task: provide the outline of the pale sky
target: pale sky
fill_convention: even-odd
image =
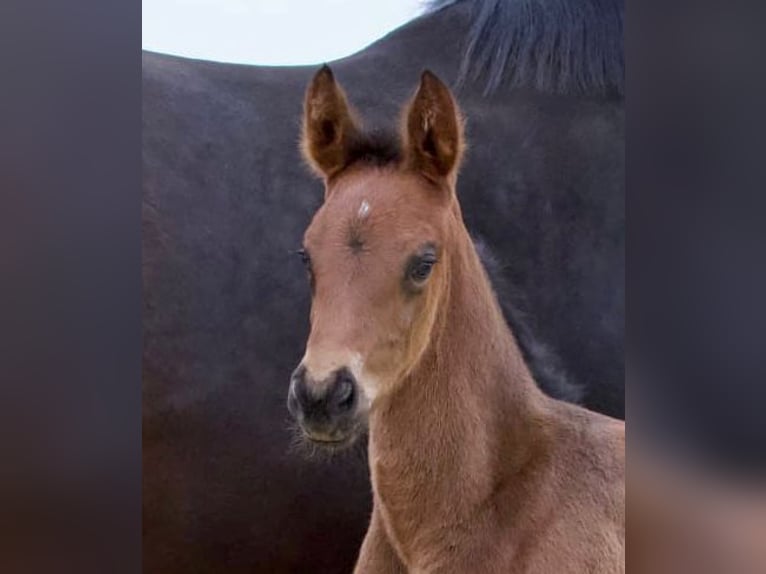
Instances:
[[[196,58],[227,62],[272,65],[317,64],[349,55],[363,48],[421,13],[424,8],[424,0],[142,0],[142,47],[148,50]]]

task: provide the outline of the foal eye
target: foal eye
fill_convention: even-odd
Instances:
[[[310,268],[311,264],[311,260],[309,255],[307,251],[302,248],[296,251],[296,252],[301,259],[304,265],[308,268]]]
[[[315,285],[315,281],[311,263],[311,259],[309,254],[303,247],[295,252],[301,259],[305,267],[308,277],[310,286],[313,294]]]
[[[429,277],[437,258],[431,254],[427,254],[414,260],[409,270],[409,278],[416,283],[422,283]]]

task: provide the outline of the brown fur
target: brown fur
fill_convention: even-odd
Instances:
[[[305,246],[312,256],[316,287],[311,315],[312,327],[303,364],[312,373],[326,373],[360,356],[363,360],[358,376],[367,398],[359,412],[369,417],[369,456],[374,495],[374,512],[355,572],[360,574],[502,572],[569,573],[611,573],[624,571],[624,423],[548,398],[537,389],[508,328],[462,220],[455,190],[456,175],[463,149],[461,116],[447,87],[427,71],[405,114],[404,161],[384,167],[344,165],[343,138],[323,138],[308,116],[303,145],[311,163],[326,177],[327,199],[305,234]],[[344,134],[353,121],[344,97],[331,77],[321,71],[307,93],[307,116],[316,102],[329,102],[321,113],[336,122],[329,132]],[[421,291],[411,293],[402,284],[407,257],[425,243],[438,245],[438,261]],[[370,202],[369,214],[359,215],[362,202]],[[347,238],[353,228],[355,249]]]
[[[334,80],[333,74],[328,66],[323,66],[315,76],[306,94],[304,109],[304,127],[302,141],[304,155],[314,170],[329,177],[344,168],[348,162],[347,151],[350,147],[350,142],[356,140],[360,131],[352,111],[348,105],[343,90]]]

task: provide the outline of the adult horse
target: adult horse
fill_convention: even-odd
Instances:
[[[365,461],[349,457],[330,465],[308,462],[290,452],[284,399],[287,377],[304,350],[309,299],[301,264],[290,251],[299,247],[301,234],[321,200],[321,188],[300,165],[297,143],[304,89],[316,67],[279,68],[226,65],[145,53],[143,64],[144,89],[143,326],[144,565],[147,572],[337,572],[350,570],[369,519],[370,490]],[[372,122],[392,116],[425,66],[458,87],[457,96],[468,117],[467,138],[477,144],[468,151],[461,179],[461,197],[468,226],[490,252],[506,314],[539,381],[553,394],[566,395],[572,383],[581,387],[584,405],[616,416],[623,415],[623,209],[622,6],[615,2],[478,0],[440,6],[357,54],[332,64],[335,73],[353,95],[353,104]]]

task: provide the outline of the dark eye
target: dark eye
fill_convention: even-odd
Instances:
[[[314,291],[315,281],[311,263],[311,259],[309,254],[303,247],[295,252],[301,259],[305,267],[308,276],[309,282],[312,292]]]
[[[409,277],[415,284],[423,283],[429,276],[435,263],[437,262],[435,255],[428,253],[413,260],[409,270]]]
[[[296,252],[301,259],[304,265],[308,269],[310,269],[311,265],[311,261],[310,257],[308,253],[305,249],[301,248]]]

